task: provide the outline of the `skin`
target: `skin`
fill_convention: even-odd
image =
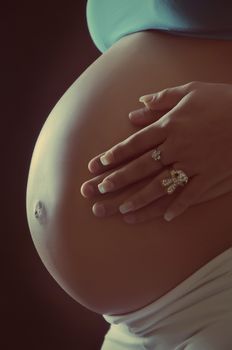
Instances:
[[[215,199],[193,206],[171,222],[166,222],[161,215],[175,195],[160,202],[161,210],[152,221],[131,225],[125,223],[120,212],[103,220],[93,215],[92,208],[97,199],[83,198],[80,191],[81,186],[85,181],[94,177],[88,170],[88,162],[94,157],[138,131],[140,127],[131,124],[128,118],[129,112],[141,107],[138,98],[144,94],[187,83],[191,81],[200,81],[232,83],[231,61],[232,57],[232,41],[185,38],[152,31],[131,34],[121,39],[87,68],[60,99],[48,117],[38,137],[32,157],[27,186],[27,217],[32,238],[38,253],[47,270],[65,291],[80,304],[99,314],[121,314],[141,308],[162,296],[202,266],[231,246],[232,240],[231,230],[232,224],[231,208],[232,194],[228,193]],[[103,198],[115,201],[119,204],[150,182],[150,177],[117,192],[105,194]]]
[[[188,184],[184,183],[176,200],[171,203],[164,216],[169,212],[179,215],[191,206],[213,199],[232,191],[232,159],[228,151],[232,146],[232,121],[231,117],[232,101],[232,84],[198,82],[191,82],[180,86],[166,89],[149,96],[154,99],[142,110],[133,111],[134,116],[139,115],[140,126],[143,121],[145,127],[105,152],[103,156],[98,156],[91,160],[88,165],[89,170],[95,174],[100,174],[105,172],[110,164],[111,170],[122,163],[126,163],[117,170],[106,176],[100,184],[97,177],[83,184],[80,191],[86,197],[91,198],[100,193],[114,192],[143,179],[152,174],[153,178],[148,185],[130,197],[118,209],[113,200],[101,201],[94,204],[93,210],[94,214],[101,217],[111,215],[119,210],[123,214],[130,212],[130,214],[122,216],[126,223],[136,223],[143,222],[157,216],[156,212],[159,208],[159,199],[167,195],[167,187],[161,186],[161,181],[170,177],[169,170],[161,171],[163,167],[168,165],[172,168],[181,170]],[[155,163],[152,156],[156,146],[161,153],[162,159]],[[157,110],[170,108],[169,113],[163,113],[162,118],[156,115]],[[156,172],[161,172],[157,177]],[[102,205],[104,209],[102,213]]]

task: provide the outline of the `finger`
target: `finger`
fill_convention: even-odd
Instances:
[[[102,201],[101,199],[94,204],[92,208],[93,214],[100,217],[106,216],[105,217],[115,214],[121,215],[118,209],[119,205],[127,198],[132,194],[130,193],[135,193],[147,184],[149,180],[145,179],[146,180],[141,180],[140,182],[133,185],[121,191],[114,193],[105,194]]]
[[[197,201],[207,185],[207,181],[206,179],[204,180],[203,176],[198,175],[194,176],[193,176],[182,190],[178,197],[175,199],[167,209],[164,216],[165,220],[169,221],[173,219],[175,217],[183,213],[189,207],[195,204],[197,204]]]
[[[90,199],[100,195],[102,196],[101,192],[99,192],[99,188],[98,186],[105,180],[109,178],[109,175],[113,174],[110,168],[108,171],[105,171],[99,175],[97,175],[91,179],[88,180],[83,183],[80,188],[80,192],[83,197]],[[123,167],[120,165],[112,168],[116,171],[115,172]],[[152,158],[153,162],[155,161]]]
[[[102,164],[99,165],[99,157],[103,156],[105,152],[102,152],[101,154],[94,157],[88,164],[88,170],[92,173],[98,174],[99,171],[102,170]]]
[[[117,205],[118,205],[117,201],[108,200],[107,202],[106,200],[104,201],[97,202],[93,205],[92,210],[92,211],[95,216],[103,218],[111,216],[117,213],[118,213]]]
[[[150,124],[156,121],[161,117],[168,112],[168,110],[162,111],[152,111],[147,107],[142,108],[137,110],[135,110],[129,113],[129,118],[132,123],[138,126],[145,126]]]
[[[92,173],[96,175],[99,175],[103,173],[103,171],[105,175],[106,171],[108,171],[114,169],[116,169],[120,167],[125,163],[125,164],[128,163],[127,161],[121,162],[118,164],[113,163],[108,165],[103,166],[102,162],[101,162],[100,158],[105,155],[105,152],[102,152],[102,153],[96,156],[89,161],[88,166],[88,170]]]
[[[169,109],[174,107],[183,97],[196,87],[197,83],[198,82],[189,82],[189,83],[178,86],[173,87],[164,89],[164,90],[154,93],[142,96],[139,99],[139,101],[145,104],[147,108],[151,109],[152,111],[155,110]]]
[[[107,169],[108,166],[117,165],[124,162],[131,160],[136,156],[137,157],[157,145],[163,142],[167,137],[167,133],[166,129],[163,124],[162,126],[161,119],[156,122],[131,135],[126,139],[119,143],[115,145],[102,156],[99,156],[93,160],[90,161],[88,167],[92,169],[94,161],[97,165],[96,166]]]
[[[103,156],[99,157],[97,161],[99,166],[103,165],[104,166],[112,165],[113,164],[117,164],[121,161],[125,161],[134,156],[143,153],[154,145],[154,139],[157,144],[161,143],[163,138],[167,137],[167,128],[164,127],[168,124],[168,120],[176,116],[174,115],[180,113],[181,105],[179,107],[179,103],[183,97],[189,93],[196,86],[197,82],[192,82],[177,87],[171,88],[166,89],[156,94],[152,94],[153,96],[152,102],[148,105],[151,110],[173,107],[159,119],[155,122],[139,131],[133,134],[125,140],[119,143],[106,152]]]
[[[113,197],[111,196],[103,200],[97,201],[92,207],[92,211],[94,215],[98,217],[105,218],[117,214],[119,214],[121,218],[122,216],[118,209],[119,205],[125,200],[126,200],[131,192],[131,187],[126,191],[124,191],[118,195]],[[176,195],[178,195],[178,191],[177,194],[175,193],[171,196],[164,196],[153,202],[151,204],[136,211],[133,211],[133,214],[136,218],[136,222],[140,222],[148,220],[152,218],[159,217],[163,217],[165,211],[168,206]],[[135,192],[142,188],[148,182],[146,180],[133,186]],[[132,214],[132,213],[123,215],[123,219]]]
[[[163,169],[163,164],[154,160],[154,150],[147,152],[141,156],[121,167],[116,171],[112,173],[108,176],[104,178],[103,182],[101,182],[98,186],[100,193],[112,192],[132,184],[149,176],[153,174],[154,176],[159,171]],[[162,154],[166,154],[166,152],[162,150],[160,145],[159,149]]]
[[[170,112],[165,113],[160,119],[153,123],[154,129],[149,129],[150,125],[139,131],[120,143],[111,148],[110,150],[106,151],[104,155],[99,155],[90,161],[87,168],[93,173],[101,171],[102,167],[113,165],[126,160],[132,156],[144,153],[149,148],[148,145],[154,144],[154,140],[148,137],[151,136],[156,140],[156,144],[161,143],[163,138],[165,137],[164,133],[165,129],[162,123],[164,116],[167,119],[177,111],[178,113],[178,102],[187,94],[197,86],[197,82],[192,82],[179,86],[165,89],[154,94],[146,95],[145,96],[152,96],[152,102],[148,103],[146,101],[146,108],[157,111],[166,109]],[[146,135],[146,141],[144,138]],[[143,95],[140,100],[144,97]]]
[[[178,190],[176,192],[171,195],[173,196],[164,196],[154,201],[148,205],[135,211],[122,215],[123,220],[127,223],[132,224],[136,224],[150,221],[150,220],[159,218],[163,219],[163,216],[166,210],[169,205],[174,199],[178,194]]]
[[[139,191],[132,196],[131,196],[124,202],[118,208],[121,213],[124,214],[128,212],[134,211],[146,206],[161,197],[168,194],[166,190],[162,184],[162,180],[168,178],[170,178],[170,170],[166,169],[153,179],[149,184],[144,187]]]
[[[82,184],[80,188],[80,192],[83,197],[88,198],[90,199],[100,195],[98,186],[104,179],[104,178],[110,174],[110,171],[107,171],[102,174],[98,175],[91,179],[86,181]]]

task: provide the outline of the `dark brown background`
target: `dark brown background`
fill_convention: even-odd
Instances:
[[[37,137],[46,119],[54,106],[68,88],[91,63],[101,54],[93,43],[88,31],[86,19],[86,1],[58,1],[51,0],[44,2],[35,0],[31,1],[13,1],[1,5],[1,92],[1,186],[1,215],[3,219],[1,227],[1,243],[2,271],[0,304],[1,302],[0,348],[4,350],[22,349],[26,350],[93,349],[100,349],[104,336],[109,326],[101,316],[86,309],[74,301],[52,278],[42,263],[32,242],[26,217],[26,184],[32,154]]]

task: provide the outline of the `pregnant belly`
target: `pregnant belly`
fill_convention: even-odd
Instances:
[[[179,37],[153,31],[146,31],[132,34],[121,39],[89,66],[60,99],[49,115],[40,133],[35,146],[31,162],[27,186],[27,217],[33,241],[40,257],[49,272],[57,282],[71,297],[84,306],[98,313],[111,314],[124,313],[138,309],[155,300],[178,284],[207,262],[232,245],[232,218],[231,214],[232,192],[213,200],[193,206],[179,217],[168,223],[159,217],[147,222],[129,226],[123,221],[120,213],[105,219],[96,218],[92,212],[92,205],[102,197],[91,200],[83,198],[80,193],[80,188],[83,182],[92,177],[87,168],[89,160],[135,132],[139,129],[129,122],[128,115],[129,111],[142,107],[138,100],[139,96],[196,80],[203,81],[232,83],[231,61],[232,57],[232,42],[227,41],[199,39]],[[139,183],[134,184],[117,193],[104,195],[109,198],[119,197],[123,200],[150,181],[146,179]]]

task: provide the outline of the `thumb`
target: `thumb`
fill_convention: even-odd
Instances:
[[[168,88],[163,90],[156,93],[146,95],[139,97],[139,101],[145,104],[145,106],[151,110],[157,110],[170,109],[174,107],[184,96],[190,92],[192,88],[192,83],[188,83],[183,85],[175,87]]]

